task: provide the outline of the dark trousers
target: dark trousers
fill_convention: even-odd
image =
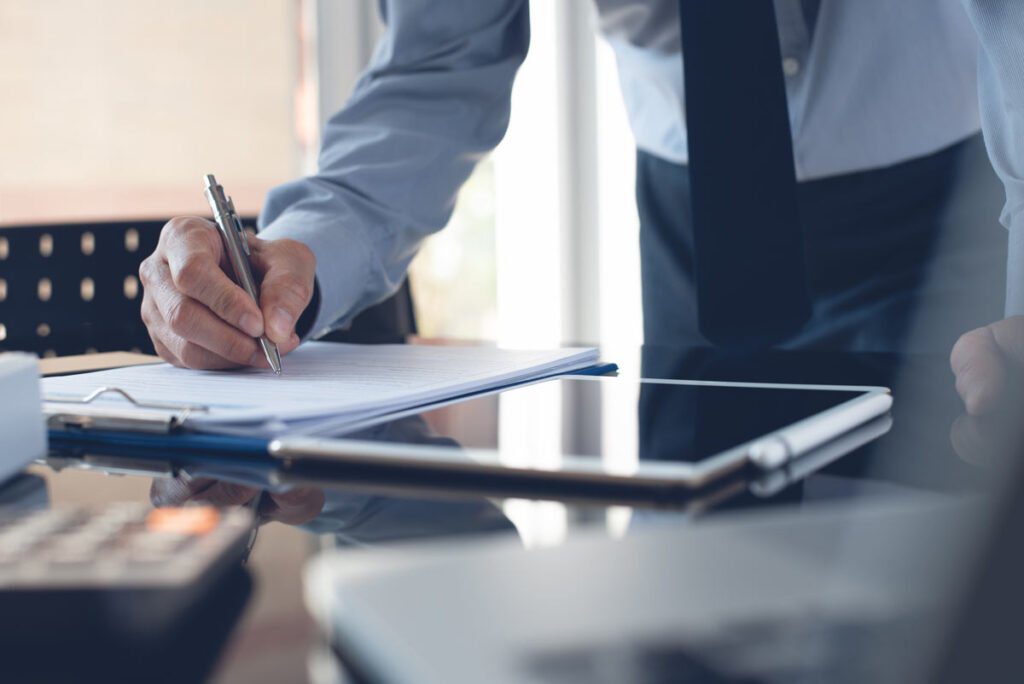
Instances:
[[[804,233],[808,285],[813,307],[812,317],[799,332],[779,347],[855,351],[930,351],[947,353],[959,334],[1002,317],[1005,289],[1007,234],[997,219],[1004,201],[1003,188],[990,165],[979,135],[932,155],[881,169],[801,183],[799,187],[800,214]],[[688,169],[640,151],[637,164],[637,195],[639,214],[645,344],[708,345],[698,328]]]

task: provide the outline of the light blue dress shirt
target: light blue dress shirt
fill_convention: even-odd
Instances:
[[[511,85],[530,44],[527,0],[385,0],[380,4],[387,31],[346,106],[326,123],[317,174],[276,188],[268,194],[261,218],[264,238],[290,237],[307,243],[317,255],[321,305],[311,332],[315,337],[346,324],[359,311],[387,297],[397,288],[422,239],[447,225],[459,189],[478,161],[500,142],[509,121]],[[996,168],[1007,185],[1009,200],[1002,219],[1011,229],[1011,284],[1008,289],[1008,312],[1024,314],[1024,281],[1017,263],[1024,249],[1024,0],[775,0],[787,83],[798,178],[804,180],[881,167],[932,153],[976,133],[979,128],[979,80],[986,138]],[[687,150],[677,0],[596,0],[600,28],[615,50],[629,119],[639,148],[670,161],[685,163]]]

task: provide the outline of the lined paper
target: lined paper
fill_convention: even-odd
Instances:
[[[198,371],[177,368],[168,364],[118,369],[42,380],[46,398],[79,398],[104,385],[121,388],[138,400],[206,405],[210,411],[189,416],[189,426],[202,431],[235,431],[230,427],[248,423],[252,432],[267,435],[287,431],[289,422],[309,425],[310,419],[330,419],[333,425],[350,415],[353,420],[390,413],[497,387],[588,367],[597,362],[597,349],[513,350],[474,346],[364,345],[313,342],[305,344],[284,359],[284,373],[277,377],[270,370]],[[103,403],[122,401],[112,397]]]

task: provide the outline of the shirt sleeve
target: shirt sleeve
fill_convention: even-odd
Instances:
[[[1024,314],[1024,3],[1019,0],[964,0],[964,4],[980,37],[979,81],[982,127],[991,161],[1006,187],[1007,201],[1000,220],[1010,230],[1006,312],[1007,316]]]
[[[311,330],[313,338],[347,324],[356,314],[395,292],[422,239],[447,225],[458,191],[478,161],[498,144],[508,127],[512,81],[529,48],[529,21],[527,0],[383,0],[380,8],[387,30],[344,108],[325,124],[317,174],[271,189],[260,216],[261,238],[292,238],[308,244],[317,257],[316,275],[320,302]]]

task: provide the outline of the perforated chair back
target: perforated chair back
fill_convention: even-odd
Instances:
[[[0,351],[30,351],[46,357],[107,351],[137,351],[153,353],[152,344],[139,313],[142,293],[137,274],[141,261],[155,249],[164,220],[151,220],[20,226],[0,226]],[[347,330],[331,334],[332,339],[357,342],[397,341],[417,331],[409,285],[407,281],[394,296],[359,315]],[[242,219],[246,226],[256,225],[254,218]]]
[[[116,222],[0,227],[0,349],[32,351],[45,356],[77,354],[93,351],[137,350],[151,351],[152,347],[139,315],[141,292],[137,274],[140,261],[155,249],[163,221]]]

